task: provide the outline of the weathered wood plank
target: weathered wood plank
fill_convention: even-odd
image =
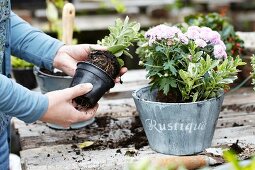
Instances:
[[[140,151],[138,156],[134,157],[125,156],[125,152],[129,149],[125,148],[119,150],[115,149],[110,149],[98,151],[80,151],[80,155],[73,151],[72,145],[58,145],[51,147],[43,147],[29,150],[21,151],[21,157],[25,159],[22,160],[24,169],[31,170],[36,169],[58,170],[63,169],[68,170],[87,169],[85,170],[100,169],[110,170],[113,169],[122,169],[122,166],[130,160],[137,160],[138,157],[143,157],[148,156],[154,154],[158,154],[148,149],[144,151]],[[78,150],[80,149],[75,149]]]
[[[255,125],[255,112],[252,112],[252,114],[244,114],[246,113],[240,114],[231,114],[236,112],[231,112],[230,111],[230,115],[225,116],[227,115],[220,114],[220,118],[218,119],[217,128],[223,128],[237,126],[251,125]]]
[[[22,162],[26,169],[32,170],[35,169],[72,169],[123,169],[123,166],[131,160],[139,160],[146,157],[153,156],[161,156],[162,154],[157,153],[151,150],[150,147],[146,146],[140,149],[134,157],[129,157],[124,154],[129,150],[128,148],[112,149],[85,151],[78,148],[74,148],[70,143],[69,145],[59,145],[43,147],[25,150],[21,151]],[[217,147],[227,145],[234,143],[239,139],[240,146],[244,146],[249,145],[248,148],[255,148],[255,134],[254,136],[255,127],[249,126],[245,127],[236,127],[221,129],[216,130],[215,134],[221,134],[231,135],[225,139],[224,135],[215,135],[213,140],[212,145]],[[235,130],[239,133],[239,135],[232,135]],[[250,154],[254,154],[254,150],[252,150]]]

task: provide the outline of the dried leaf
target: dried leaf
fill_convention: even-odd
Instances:
[[[94,144],[94,142],[90,141],[86,141],[84,142],[79,144],[79,148],[82,149],[90,146]]]

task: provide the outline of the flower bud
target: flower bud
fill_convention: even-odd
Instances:
[[[144,64],[143,61],[139,61],[138,65],[139,64],[141,66],[145,65]]]
[[[167,77],[168,77],[168,73],[165,73],[164,76]]]

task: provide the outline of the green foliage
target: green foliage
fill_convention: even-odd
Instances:
[[[126,12],[127,10],[127,9],[124,3],[123,4],[123,0],[112,0],[108,1],[99,1],[99,7],[100,7],[99,11],[96,12],[102,12],[102,14],[104,14],[108,12],[109,12],[109,7],[113,6],[113,8],[118,12],[116,13],[120,13],[122,14]],[[110,1],[110,5],[109,3]]]
[[[54,3],[56,7],[62,10],[64,6],[65,2],[65,0],[52,0],[53,4]]]
[[[57,39],[61,40],[62,39],[63,31],[61,23],[61,20],[59,14],[61,10],[61,13],[65,4],[65,1],[63,0],[46,0],[46,16],[49,23],[49,31],[58,33],[57,34]],[[72,44],[77,44],[78,39],[73,39],[72,42]],[[74,25],[74,30],[77,31],[78,31],[76,27]]]
[[[224,151],[224,159],[228,161],[232,166],[232,168],[230,169],[237,170],[254,170],[255,168],[255,157],[252,158],[251,162],[247,165],[241,165],[239,160],[238,160],[237,156],[233,151],[229,150],[228,151]]]
[[[47,0],[46,1],[46,16],[49,23],[49,31],[56,32],[57,32],[57,38],[60,39],[61,39],[62,35],[62,31],[61,22],[59,18],[59,11],[57,10],[62,10],[63,8],[62,4],[63,0],[58,1],[56,6],[55,1]]]
[[[111,0],[110,2],[112,3],[118,13],[122,13],[126,12],[127,9],[126,8],[124,4],[121,0]]]
[[[233,82],[237,77],[238,70],[237,67],[245,64],[238,56],[234,58],[230,56],[223,58],[215,58],[214,53],[213,46],[209,44],[204,48],[197,46],[194,40],[189,40],[187,44],[181,42],[177,35],[175,37],[168,39],[161,38],[150,45],[148,39],[143,35],[138,43],[139,47],[136,52],[137,52],[140,58],[140,64],[143,65],[148,72],[147,77],[151,80],[150,82],[152,89],[156,88],[167,96],[170,91],[174,93],[181,98],[179,102],[194,102],[212,98],[217,96],[229,88],[229,84]]]
[[[117,19],[114,26],[110,26],[109,29],[110,33],[109,35],[104,37],[101,41],[98,41],[98,45],[99,44],[104,46],[108,48],[106,49],[109,51],[117,57],[119,57],[123,54],[124,54],[131,57],[133,56],[127,51],[129,51],[128,47],[132,45],[136,41],[138,41],[139,32],[140,28],[140,24],[136,22],[129,22],[129,18],[127,16],[123,22],[121,19]],[[118,59],[119,62],[122,67],[123,65],[123,61],[120,59]]]
[[[241,55],[244,49],[244,43],[236,33],[232,24],[230,23],[228,18],[222,16],[217,13],[211,13],[207,14],[199,14],[186,16],[184,20],[188,25],[193,25],[201,27],[203,26],[208,27],[220,33],[221,37],[227,48],[227,54],[231,56],[236,56]]]
[[[26,62],[26,61],[13,56],[11,58],[11,63],[13,68],[32,68],[34,65],[32,63]]]

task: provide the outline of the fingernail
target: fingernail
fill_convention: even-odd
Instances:
[[[94,86],[90,83],[86,83],[81,85],[89,89],[90,91],[93,87]]]

